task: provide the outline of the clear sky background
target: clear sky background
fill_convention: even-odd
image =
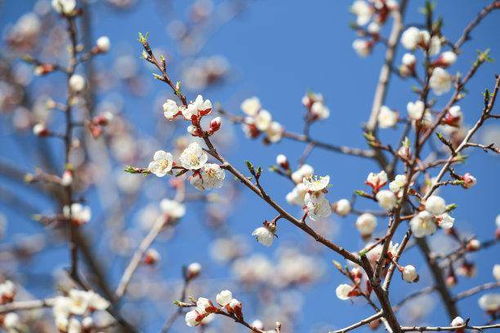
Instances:
[[[201,55],[225,55],[231,66],[230,79],[223,87],[203,92],[206,97],[235,113],[239,112],[239,104],[245,97],[258,96],[265,108],[272,112],[274,118],[291,131],[301,132],[303,110],[300,99],[308,89],[322,93],[331,111],[329,120],[313,125],[312,136],[323,141],[365,148],[361,127],[368,117],[383,56],[383,47],[379,44],[371,57],[360,59],[350,45],[356,36],[348,24],[355,18],[347,12],[351,1],[260,0],[250,2],[249,8],[231,22],[220,29],[208,42]],[[458,203],[454,215],[459,231],[476,234],[479,239],[492,239],[495,228],[495,217],[500,213],[499,184],[500,160],[491,154],[471,150],[467,165],[456,167],[459,173],[470,172],[478,178],[477,186],[467,191],[455,188],[441,192],[447,201]],[[138,32],[149,32],[152,45],[168,51],[174,46],[165,31],[170,16],[158,8],[157,1],[146,0],[139,3],[132,12],[112,13],[98,0],[93,4],[94,36],[109,35],[113,45],[110,54],[97,59],[98,66],[107,66],[119,52],[129,51],[139,55],[141,50],[136,40]],[[359,304],[351,305],[335,298],[335,287],[345,280],[330,265],[332,259],[340,260],[335,254],[325,252],[322,256],[326,270],[321,282],[305,290],[304,308],[299,320],[298,332],[311,332],[322,323],[336,328],[345,326],[370,314],[370,308]],[[196,214],[190,214],[179,224],[177,237],[162,246],[165,260],[157,273],[172,279],[178,278],[181,265],[197,260],[207,267],[205,278],[213,279],[223,287],[231,273],[212,262],[207,249],[211,237]],[[500,58],[499,41],[499,13],[493,13],[472,34],[473,38],[450,71],[465,73],[473,61],[477,50],[490,48],[492,57],[497,61],[485,65],[470,83],[469,96],[460,103],[468,124],[474,123],[482,109],[482,89],[492,87]],[[373,162],[315,149],[309,160],[319,174],[330,174],[333,186],[329,194],[331,202],[351,195],[353,190],[362,188],[367,173],[379,170]],[[235,128],[234,142],[226,153],[230,161],[242,169],[247,158],[262,166],[272,165],[278,153],[286,153],[295,164],[304,147],[301,143],[286,142],[264,147],[260,142],[247,140],[239,128]],[[234,232],[243,234],[256,251],[272,257],[276,247],[265,248],[253,242],[249,233],[262,221],[273,217],[273,211],[245,189],[230,220],[230,227]],[[437,0],[437,14],[445,17],[443,32],[452,41],[456,40],[465,26],[488,1],[480,0]],[[160,110],[153,107],[153,100],[165,91],[165,87],[151,80],[146,83],[153,86],[147,96],[125,98],[125,110],[128,118],[136,124],[140,133],[146,135],[151,132],[154,114],[158,115]],[[493,279],[490,270],[500,255],[497,247],[472,256],[478,266],[478,275],[471,279],[462,278],[454,293]],[[345,218],[331,217],[336,241],[352,251],[363,246],[354,225],[355,217]],[[407,102],[417,99],[411,89],[412,83],[394,78],[385,104],[405,115]],[[7,0],[0,4],[0,27],[7,26],[32,7],[32,1]],[[36,261],[28,268],[33,272],[42,272],[63,265],[67,258],[64,246],[44,255],[44,262]],[[430,285],[431,279],[417,249],[412,249],[401,262],[415,264],[421,273],[420,282],[407,288],[408,292]],[[265,185],[283,204],[285,194],[292,189],[286,180],[267,173],[263,179]],[[477,296],[460,303],[459,307],[464,317],[471,317],[478,325],[488,320],[477,305]],[[8,237],[16,237],[32,229],[30,222],[19,219],[5,207],[0,206],[10,220]],[[23,163],[23,157],[10,149],[9,137],[0,132],[1,155],[18,161],[27,171],[34,167]],[[280,227],[278,243],[291,243],[306,237],[284,222]],[[437,297],[426,322],[433,324],[449,324]],[[410,0],[406,23],[423,23],[423,17],[418,11],[424,1]],[[397,302],[402,296],[402,286],[408,287],[397,276],[391,298]],[[393,140],[399,136],[399,130],[384,130],[381,137]],[[155,333],[162,322],[160,318],[144,330]],[[183,1],[174,1],[174,12],[183,13]],[[110,276],[118,277],[121,271],[112,265],[109,270]],[[51,294],[52,290],[40,288],[35,291],[41,295]],[[437,102],[441,105],[450,97],[449,92]],[[171,66],[175,74],[176,56],[174,52]],[[144,198],[137,206],[137,210],[148,203]],[[434,243],[443,238],[438,234],[430,240]],[[400,48],[397,59],[398,64],[403,53]],[[141,63],[142,70],[147,74],[148,68]],[[379,233],[385,223],[379,220]],[[193,99],[197,92],[188,92]]]

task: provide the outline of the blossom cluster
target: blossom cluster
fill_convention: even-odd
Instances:
[[[67,296],[59,296],[54,299],[53,312],[57,329],[62,332],[80,332],[83,328],[90,329],[95,325],[92,316],[93,312],[105,310],[109,307],[110,303],[105,299],[91,290],[87,291],[76,289],[71,289]],[[82,317],[81,321],[78,317]]]
[[[415,217],[412,218],[410,222],[410,226],[414,236],[418,238],[433,234],[436,230],[438,226],[446,230],[452,228],[455,219],[447,213],[448,208],[444,199],[438,196],[432,195],[424,203],[425,210],[418,212]]]
[[[252,97],[244,100],[241,104],[241,109],[246,115],[242,124],[243,130],[247,137],[252,138],[256,138],[262,134],[265,133],[264,142],[269,143],[275,143],[281,140],[284,130],[281,124],[273,120],[272,115],[269,111],[263,109],[260,100],[256,97]]]
[[[203,297],[199,297],[196,302],[196,308],[186,313],[185,318],[186,325],[191,327],[206,324],[212,321],[215,313],[224,312],[228,313],[229,315],[239,319],[243,319],[242,304],[240,301],[233,297],[232,292],[228,290],[223,290],[216,295],[216,306],[208,299]]]

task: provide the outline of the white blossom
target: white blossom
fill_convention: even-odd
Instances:
[[[187,312],[185,316],[185,321],[187,326],[192,327],[199,325],[200,323],[201,322],[197,320],[200,318],[200,314],[195,310],[190,310],[192,311]]]
[[[80,92],[84,89],[86,85],[86,81],[84,77],[78,74],[74,74],[70,77],[69,82],[69,86],[73,92]]]
[[[336,296],[341,300],[347,300],[351,297],[349,295],[353,289],[354,288],[350,285],[346,284],[340,284],[336,289]]]
[[[198,262],[194,262],[190,264],[187,267],[186,271],[188,276],[193,277],[195,277],[199,275],[201,271],[202,267]]]
[[[47,133],[48,135],[48,130],[45,124],[40,122],[34,125],[32,130],[34,135],[39,136],[45,136]]]
[[[313,167],[307,164],[303,164],[299,169],[294,172],[293,172],[291,176],[293,181],[297,184],[302,182],[305,177],[309,177],[313,175],[314,171]]]
[[[252,98],[245,99],[241,104],[241,108],[244,113],[250,116],[256,116],[260,109],[261,109],[261,105],[260,100],[256,97],[250,97]]]
[[[67,15],[71,13],[75,10],[76,6],[76,0],[52,0],[51,4],[54,10],[59,13]]]
[[[477,181],[477,180],[473,175],[469,173],[465,173],[462,177],[462,181],[464,182],[462,186],[467,189],[472,187],[476,185]]]
[[[442,213],[444,214],[438,215],[436,217],[436,221],[440,227],[444,229],[448,229],[452,228],[454,223],[455,219],[448,214],[446,213]]]
[[[167,173],[171,171],[173,164],[173,157],[171,153],[166,152],[162,150],[157,150],[153,157],[153,161],[149,162],[148,169],[150,171],[158,177],[164,177]]]
[[[79,224],[79,225],[87,223],[91,218],[91,211],[90,207],[86,206],[81,205],[83,204],[77,203],[72,203],[71,208],[67,205],[63,207],[63,213],[64,217],[69,218],[71,217],[71,219]]]
[[[434,219],[433,215],[426,211],[421,211],[416,216],[411,219],[410,224],[411,229],[415,237],[420,238],[429,235],[433,234],[436,230],[437,227]]]
[[[355,1],[354,1],[350,8],[351,13],[357,16],[356,21],[357,24],[361,26],[367,24],[370,20],[373,14],[373,7],[371,6],[366,2],[362,0],[357,0]]]
[[[500,308],[500,293],[494,293],[490,294],[486,294],[480,297],[478,301],[478,303],[480,307],[483,311],[491,312],[495,312],[499,310]]]
[[[449,66],[455,63],[457,59],[457,54],[452,51],[447,51],[445,52],[444,52],[440,55],[439,60],[445,64],[447,66]]]
[[[408,102],[407,107],[408,114],[411,120],[418,120],[422,118],[423,113],[425,109],[425,105],[423,101],[419,100],[418,100],[414,102]]]
[[[314,192],[319,192],[324,190],[328,187],[330,179],[330,176],[326,175],[328,176],[312,176],[306,177],[302,180],[305,186],[307,191]]]
[[[372,48],[372,44],[368,41],[363,39],[355,39],[352,44],[352,46],[355,51],[359,56],[364,57],[368,56],[371,52]]]
[[[279,141],[280,141],[283,135],[283,126],[279,123],[275,121],[272,121],[270,125],[265,132],[266,132],[266,136],[270,143],[275,143]]]
[[[172,121],[179,112],[179,108],[177,104],[174,100],[168,99],[165,102],[162,107],[163,109],[165,118]]]
[[[253,235],[257,240],[257,241],[263,245],[268,247],[271,246],[274,240],[275,235],[273,231],[268,227],[264,226],[256,228],[252,233],[252,237]]]
[[[462,317],[458,316],[454,318],[450,324],[450,326],[455,327],[460,327],[464,325],[465,323],[464,319]]]
[[[224,306],[230,303],[233,298],[232,296],[232,292],[228,290],[222,290],[222,291],[218,293],[216,297],[216,301],[219,305]]]
[[[3,319],[3,327],[9,331],[10,332],[21,332],[20,327],[20,319],[18,315],[14,312],[8,312]]]
[[[403,279],[407,282],[414,282],[418,279],[418,275],[415,267],[411,265],[405,265],[402,272]]]
[[[368,213],[364,213],[358,217],[355,224],[357,229],[363,237],[368,236],[372,234],[375,229],[377,225],[377,218],[372,214]]]
[[[329,201],[325,197],[323,193],[317,194],[313,194],[307,193],[304,198],[305,204],[309,217],[314,221],[327,217],[331,214],[331,207]]]
[[[209,114],[211,112],[212,108],[212,104],[210,100],[204,100],[202,96],[198,95],[195,100],[188,105],[187,108],[181,110],[183,115],[184,116],[186,120],[191,120],[193,116],[197,116]]]
[[[160,207],[163,213],[170,218],[177,219],[178,219],[184,216],[186,211],[185,206],[181,203],[177,201],[168,199],[163,199],[160,203]]]
[[[394,208],[397,204],[397,198],[395,194],[391,191],[387,190],[382,190],[377,193],[376,196],[377,201],[380,206],[381,207],[387,210],[390,210]]]
[[[192,185],[201,191],[213,189],[222,187],[225,176],[225,171],[217,164],[207,163],[200,169],[199,173],[192,176],[190,181]]]
[[[441,95],[448,92],[451,89],[452,77],[447,71],[440,67],[435,67],[433,71],[429,81],[429,85],[437,96]]]
[[[500,281],[500,264],[495,264],[493,267],[492,274],[493,272],[493,277],[498,281]]]
[[[98,38],[96,42],[96,46],[98,47],[99,51],[104,52],[108,52],[110,48],[111,45],[109,37],[105,36],[102,36]]]
[[[351,204],[349,200],[345,199],[341,199],[335,203],[335,211],[338,215],[343,216],[345,216],[349,214],[351,210]]]
[[[383,170],[376,174],[372,172],[368,174],[367,178],[365,182],[368,185],[376,192],[377,191],[383,186],[387,183],[388,180],[386,172]]]
[[[319,119],[323,120],[328,118],[330,114],[330,111],[328,107],[324,105],[325,104],[321,101],[317,101],[312,104],[310,111],[312,115],[318,119]]]
[[[385,105],[381,107],[377,118],[380,128],[388,128],[392,127],[396,125],[398,120],[398,113],[392,110],[386,106]]]
[[[421,41],[421,36],[420,31],[418,28],[414,27],[410,27],[402,33],[401,40],[402,45],[407,49],[412,50],[414,50],[418,45]]]
[[[207,154],[203,150],[197,142],[193,142],[182,152],[179,158],[181,165],[185,168],[191,170],[197,170],[203,167],[203,165],[207,162],[208,158]]]
[[[394,192],[394,193],[398,193],[399,191],[403,189],[407,182],[407,178],[406,175],[401,175],[403,174],[399,175],[396,175],[394,181],[390,182],[389,185],[390,190]]]
[[[203,314],[204,314],[210,310],[213,306],[213,305],[209,299],[203,297],[199,297],[196,302],[196,309],[198,313]]]
[[[302,183],[300,183],[295,186],[293,190],[286,195],[286,201],[290,204],[298,205],[299,206],[303,206],[304,204],[304,199],[307,192],[306,186]]]
[[[278,154],[276,157],[276,164],[283,168],[284,169],[289,169],[289,162],[287,156],[283,154]]]
[[[254,119],[256,128],[260,131],[264,132],[268,130],[271,125],[272,121],[272,116],[270,112],[266,110],[262,109],[257,114]]]
[[[416,61],[416,57],[414,54],[410,53],[405,53],[402,58],[402,64],[406,66],[411,66],[415,65]]]
[[[446,203],[444,199],[438,196],[434,195],[431,195],[425,202],[425,208],[426,210],[434,215],[438,215],[443,214],[446,210]]]

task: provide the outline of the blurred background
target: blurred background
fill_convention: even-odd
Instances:
[[[111,50],[78,67],[78,72],[92,79],[86,106],[93,115],[111,111],[116,117],[97,141],[77,130],[83,144],[72,157],[78,171],[78,193],[92,209],[92,220],[81,229],[89,250],[84,257],[85,266],[92,257],[110,289],[114,289],[131,255],[159,213],[159,200],[175,196],[168,179],[124,174],[124,165],[146,166],[157,149],[174,151],[188,140],[184,122],[166,122],[160,105],[173,96],[167,86],[152,78],[152,69],[141,57],[142,47],[137,41],[138,32],[147,33],[156,54],[165,54],[172,79],[181,81],[189,100],[200,94],[234,114],[241,115],[240,104],[247,97],[258,96],[262,104],[288,131],[302,133],[304,109],[300,101],[307,91],[322,93],[331,112],[330,119],[313,124],[310,136],[329,143],[366,148],[361,127],[367,121],[385,49],[384,45],[376,45],[371,56],[360,58],[351,46],[357,34],[349,26],[356,18],[349,13],[350,1],[242,0],[213,1],[123,0],[77,1],[85,14],[78,20],[81,43],[90,48],[102,34],[111,38]],[[278,238],[270,249],[259,245],[250,233],[264,221],[274,217],[274,211],[228,175],[224,187],[202,198],[192,186],[193,200],[186,202],[187,214],[174,228],[163,232],[153,246],[162,256],[156,267],[140,267],[119,307],[127,319],[145,332],[158,332],[166,320],[177,308],[171,303],[180,296],[182,266],[199,261],[204,269],[187,294],[213,298],[220,289],[229,289],[242,301],[247,321],[260,319],[271,329],[276,321],[282,321],[287,332],[319,332],[344,327],[373,313],[362,300],[342,301],[335,296],[336,285],[346,282],[330,262],[341,259],[283,220],[278,224]],[[39,168],[54,174],[61,174],[63,146],[60,140],[36,138],[31,129],[35,122],[44,121],[56,130],[64,128],[61,112],[46,110],[47,99],[65,100],[65,76],[57,72],[43,77],[33,75],[33,66],[18,59],[25,55],[63,64],[67,61],[65,25],[46,0],[0,1],[0,24],[2,35],[0,63],[0,275],[18,283],[25,298],[54,297],[58,286],[64,285],[64,270],[69,264],[67,242],[60,226],[44,226],[32,218],[34,214],[54,214],[61,210],[55,192],[39,184],[25,184],[23,177]],[[455,187],[440,192],[447,202],[459,205],[454,214],[458,231],[485,241],[494,238],[496,216],[500,213],[498,196],[500,160],[492,154],[470,149],[467,163],[455,169],[462,174],[468,171],[478,178],[478,185],[466,191]],[[224,154],[239,170],[245,170],[245,159],[268,170],[279,153],[286,154],[295,169],[306,145],[286,140],[270,145],[246,138],[240,126],[224,120],[221,132],[214,139]],[[319,175],[330,174],[333,186],[327,195],[331,202],[350,197],[355,189],[366,189],[363,183],[368,173],[380,171],[373,161],[315,149],[306,160]],[[500,59],[498,13],[494,13],[477,28],[449,73],[466,72],[473,62],[478,50],[490,49],[492,58]],[[487,1],[436,1],[436,16],[444,17],[443,34],[453,42]],[[443,325],[450,323],[438,296],[433,293],[417,298],[397,312],[403,323]],[[469,84],[467,98],[460,102],[466,124],[473,124],[482,111],[484,88],[492,88],[498,61],[485,64]],[[359,250],[365,245],[354,225],[357,216],[334,216],[312,225],[349,250]],[[497,247],[467,256],[476,266],[476,275],[469,277],[459,276],[453,294],[493,280],[491,269],[500,256]],[[417,266],[421,281],[410,286],[396,274],[390,299],[395,303],[411,292],[433,284],[419,250],[412,247],[400,262]],[[412,89],[414,82],[393,76],[385,105],[406,115],[406,103],[418,99]],[[300,208],[286,204],[285,195],[293,189],[288,180],[267,171],[261,179],[271,195],[299,217]],[[478,294],[458,303],[462,317],[472,317],[477,324],[490,319],[477,305]],[[440,230],[429,240],[436,253],[448,253],[458,245]],[[500,126],[492,122],[477,134],[476,142],[500,144]],[[408,25],[425,23],[420,10],[424,1],[410,1],[405,20]],[[207,327],[205,332],[235,332],[243,330],[224,318],[218,318]],[[382,140],[398,142],[402,127],[381,131]],[[178,332],[191,331],[180,317],[171,331]],[[371,202],[357,200],[357,209],[375,209]],[[387,222],[380,217],[375,237],[383,233]],[[450,93],[437,100],[437,106],[445,105]],[[400,64],[404,50],[397,50],[396,64]],[[29,320],[42,322],[43,311]],[[41,330],[51,331],[50,324],[38,324]],[[380,32],[387,37],[390,21]],[[403,230],[394,238],[401,240]]]

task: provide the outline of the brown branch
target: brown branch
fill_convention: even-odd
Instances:
[[[483,284],[462,292],[456,295],[454,299],[456,301],[472,296],[482,291],[487,290],[498,288],[500,288],[500,281],[495,281],[497,282],[492,282]]]
[[[381,311],[377,313],[362,320],[358,321],[358,322],[344,328],[337,330],[328,332],[331,333],[344,333],[352,330],[370,323],[371,322],[382,317],[383,316],[383,312]]]
[[[462,328],[465,329],[480,331],[488,329],[500,328],[500,324],[487,325],[479,326],[471,326],[467,324],[463,324],[465,325],[457,326],[438,326],[434,327],[428,326],[421,326],[401,327],[402,331],[407,332],[415,332],[436,331],[455,331]]]

